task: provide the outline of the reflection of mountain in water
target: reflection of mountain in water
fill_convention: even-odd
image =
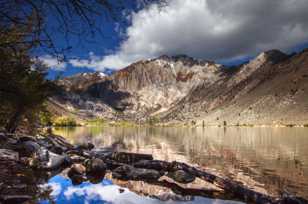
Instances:
[[[217,169],[222,174],[227,175],[256,188],[262,187],[271,192],[276,192],[285,189],[293,193],[300,192],[301,196],[308,196],[308,154],[306,150],[308,147],[308,142],[305,138],[308,129],[302,128],[209,128],[204,129],[200,128],[191,129],[187,128],[128,128],[112,127],[96,128],[98,127],[86,128],[82,127],[71,130],[63,130],[55,133],[65,135],[74,142],[91,141],[97,145],[102,146],[109,146],[114,143],[119,144],[120,148],[134,152],[147,153],[153,154],[155,159],[169,160],[170,161],[174,160],[197,164],[203,167]]]

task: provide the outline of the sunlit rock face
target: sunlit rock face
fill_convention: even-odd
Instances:
[[[307,68],[308,62],[308,54],[307,50],[297,54],[289,56],[277,50],[271,50],[260,54],[254,59],[249,62],[239,66],[230,68],[208,61],[194,59],[184,55],[171,57],[164,56],[154,59],[139,61],[109,76],[105,76],[100,73],[92,73],[80,74],[57,81],[63,89],[57,97],[53,97],[54,109],[58,111],[60,106],[63,111],[68,110],[82,117],[100,117],[112,119],[125,119],[139,121],[145,121],[150,118],[158,118],[163,122],[185,122],[193,120],[196,125],[206,124],[223,125],[225,120],[227,125],[260,124],[306,124],[308,112],[305,103],[305,99],[308,95],[308,72]]]
[[[204,82],[195,87],[178,103],[162,115],[165,121],[187,121],[187,119],[195,120],[198,125],[206,124],[221,125],[225,123],[229,125],[262,124],[270,125],[281,124],[305,124],[308,119],[308,112],[305,103],[304,97],[308,97],[308,72],[307,68],[308,62],[308,54],[307,50],[297,54],[290,56],[276,50],[266,52],[262,53],[254,59],[247,63],[229,70],[225,70],[226,76],[220,80],[211,84]]]
[[[144,120],[148,117],[153,116],[168,110],[177,102],[186,96],[195,87],[202,83],[206,83],[211,84],[223,78],[224,74],[222,70],[223,66],[212,62],[193,59],[187,56],[182,55],[173,57],[165,56],[150,60],[140,61],[133,64],[117,72],[110,76],[103,76],[99,73],[80,74],[57,81],[64,89],[61,96],[56,99],[55,102],[61,100],[67,103],[66,108],[69,107],[74,110],[81,109],[94,115],[103,116],[109,115],[118,111],[123,113],[120,117],[136,120]],[[107,105],[110,109],[107,108],[103,105]]]

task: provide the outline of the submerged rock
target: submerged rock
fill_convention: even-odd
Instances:
[[[80,184],[87,179],[85,175],[86,171],[86,167],[84,165],[80,164],[73,164],[69,170],[67,174],[68,174],[68,176],[72,181],[73,185],[78,185]]]
[[[113,154],[113,150],[110,148],[100,148],[98,149],[92,149],[90,152],[91,157],[100,158],[100,159],[111,158],[112,154]]]
[[[8,137],[3,133],[0,133],[0,143],[3,142],[7,141]]]
[[[69,170],[68,172],[68,176],[71,177],[72,175],[76,175],[76,174],[80,175],[84,175],[86,172],[86,167],[84,165],[80,164],[73,164]]]
[[[29,195],[4,195],[6,196],[2,196],[2,199],[1,197],[0,201],[2,200],[3,203],[13,204],[18,203],[24,203],[33,199],[33,197]]]
[[[18,152],[8,149],[0,149],[0,159],[5,160],[12,160],[17,161],[19,160],[19,156]]]
[[[190,183],[194,181],[196,177],[195,176],[188,173],[182,170],[176,170],[178,171],[171,172],[166,175],[174,180],[174,181],[185,184]]]
[[[87,159],[85,157],[77,155],[70,155],[70,159],[72,162],[73,163],[78,163],[83,162]]]
[[[112,159],[118,162],[123,163],[130,164],[138,162],[144,160],[153,160],[153,156],[149,154],[130,153],[125,152],[114,152],[112,155]]]
[[[40,145],[37,143],[33,141],[28,140],[28,141],[21,142],[21,143],[16,146],[16,149],[22,156],[29,157],[36,153],[40,149]]]
[[[85,162],[86,169],[86,173],[89,175],[97,177],[104,177],[107,167],[103,160],[96,158],[92,159],[90,159]]]
[[[136,162],[133,166],[137,168],[152,169],[159,171],[168,171],[172,166],[172,164],[170,162],[157,160],[141,160],[143,161]]]
[[[124,180],[131,180],[140,181],[138,180],[145,181],[157,181],[162,175],[161,173],[155,170],[147,169],[135,168],[131,166],[125,165],[126,166],[121,166],[115,169],[112,173],[112,177],[117,179]]]
[[[77,145],[75,149],[80,150],[92,150],[95,146],[91,143],[83,143],[85,144],[81,144]]]

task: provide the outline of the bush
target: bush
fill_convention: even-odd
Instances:
[[[87,124],[90,125],[102,125],[106,123],[107,121],[105,119],[101,118],[95,118],[93,119],[87,120]]]
[[[39,121],[42,126],[51,126],[52,124],[52,114],[44,108],[43,110],[39,112]]]
[[[62,116],[57,118],[56,118],[53,123],[54,126],[63,127],[69,126],[68,127],[76,126],[78,125],[75,119],[70,117]]]
[[[150,117],[147,121],[148,124],[150,125],[154,125],[160,122],[159,118],[155,117]]]

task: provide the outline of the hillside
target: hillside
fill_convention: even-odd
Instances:
[[[164,122],[196,122],[201,125],[206,124],[221,125],[225,123],[232,125],[257,124],[303,124],[308,123],[308,50],[289,56],[277,50],[272,50],[260,54],[254,59],[247,63],[240,66],[231,68],[205,60],[197,60],[184,55],[171,57],[167,56],[137,62],[109,76],[105,76],[100,73],[93,73],[79,74],[56,82],[62,87],[62,92],[52,99],[53,103],[68,111],[85,118],[92,117],[101,117],[114,120],[119,119],[133,120],[142,122],[150,118],[158,118]]]

